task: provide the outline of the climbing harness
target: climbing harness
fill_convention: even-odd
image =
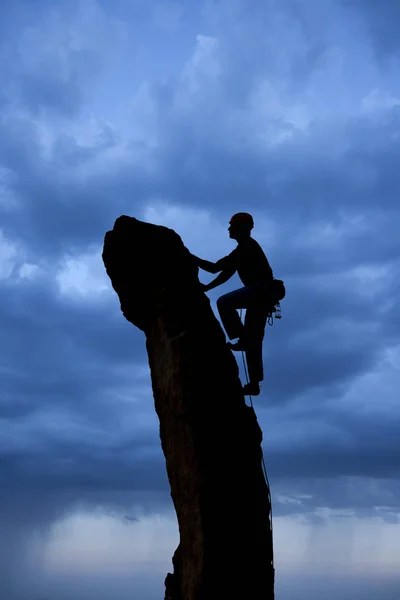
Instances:
[[[269,519],[270,523],[271,541],[271,564],[273,576],[274,578],[275,570],[274,564],[273,543],[273,529],[272,500],[269,481],[266,467],[265,463],[263,450],[261,445],[262,468],[265,481],[267,486],[268,494],[268,499],[270,507],[270,515]],[[268,325],[272,326],[274,321],[274,314],[275,312],[275,318],[281,319],[281,311],[280,302],[277,302],[273,309],[268,313],[267,320]],[[242,349],[242,358],[245,375],[247,384],[249,384],[249,380],[248,369],[245,358],[245,354]],[[251,395],[249,395],[250,405],[255,413]],[[240,309],[240,317],[242,321],[242,315],[243,309]]]

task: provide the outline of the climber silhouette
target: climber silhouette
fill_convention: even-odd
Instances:
[[[254,225],[252,215],[242,212],[236,214],[231,218],[228,230],[230,237],[238,242],[237,246],[230,254],[214,263],[192,255],[195,260],[197,266],[210,273],[220,273],[214,280],[207,285],[203,284],[203,291],[208,291],[226,282],[237,272],[242,282],[244,287],[221,296],[217,301],[217,306],[223,326],[230,340],[238,338],[236,343],[228,343],[231,349],[237,351],[245,350],[246,354],[249,376],[249,383],[243,386],[244,395],[259,395],[260,391],[259,385],[263,378],[262,346],[267,318],[273,308],[286,295],[283,281],[274,279],[274,275],[267,258],[259,243],[250,235]],[[236,309],[247,308],[244,326]]]

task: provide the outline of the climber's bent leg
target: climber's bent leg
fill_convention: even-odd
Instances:
[[[223,325],[230,340],[241,337],[244,331],[244,327],[238,314],[237,310],[241,308],[247,308],[253,296],[252,290],[246,287],[244,287],[219,297],[217,301],[217,307]]]

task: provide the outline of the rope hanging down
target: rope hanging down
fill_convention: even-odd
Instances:
[[[273,533],[272,504],[272,500],[269,481],[265,463],[263,450],[261,445],[262,466],[264,478],[267,485],[268,493],[268,498],[270,506],[270,522],[271,538],[273,542]],[[242,349],[242,358],[245,375],[247,384],[249,380],[248,370],[245,358],[245,354]],[[273,544],[272,542],[271,549],[272,565],[273,573],[275,572],[274,563]],[[268,317],[268,324],[272,326],[273,322],[273,317],[271,313]],[[249,396],[250,400],[250,405],[254,411],[254,408],[251,394]],[[276,316],[276,318],[281,318],[280,313],[280,308],[278,303],[279,312]],[[242,315],[243,309],[240,309],[240,317],[242,321]]]

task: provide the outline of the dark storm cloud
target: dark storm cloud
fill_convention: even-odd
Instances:
[[[378,518],[388,524],[398,524],[400,508],[399,497],[399,484],[397,479],[382,479],[377,480],[368,477],[326,476],[322,478],[310,477],[301,477],[294,474],[284,482],[275,476],[270,467],[270,483],[272,491],[274,516],[301,516],[309,523],[315,525],[325,525],[329,517],[318,515],[317,511],[331,510],[336,519],[350,520],[353,516],[367,519]]]
[[[4,28],[2,51],[3,62],[2,67],[4,88],[15,104],[19,105],[36,117],[45,114],[70,118],[76,117],[90,96],[90,86],[106,63],[108,54],[105,50],[106,45],[115,42],[115,24],[114,20],[107,21],[103,12],[97,2],[80,2],[75,0],[67,4],[57,1],[51,3],[46,0],[42,0],[33,6],[30,2],[17,1],[11,9],[2,5],[3,21],[8,27]],[[17,35],[13,35],[15,28]]]
[[[127,323],[119,312],[119,303],[110,301],[98,306],[91,304],[67,302],[56,293],[55,283],[40,279],[35,283],[26,281],[15,284],[2,284],[0,306],[2,337],[1,353],[4,391],[13,395],[15,401],[18,397],[22,400],[27,392],[40,403],[69,402],[84,410],[84,398],[92,395],[93,400],[107,388],[117,383],[125,384],[121,371],[116,375],[115,368],[128,367],[135,361],[139,365],[148,363],[144,350],[144,339],[142,334]]]
[[[53,75],[37,75],[25,74],[20,85],[21,89],[21,100],[25,103],[29,102],[30,107],[33,113],[38,112],[45,106],[48,109],[55,109],[66,116],[73,117],[78,111],[82,102],[80,95],[80,87],[76,81],[72,78],[68,80],[55,83]]]
[[[398,414],[381,417],[376,410],[374,418],[357,415],[349,416],[347,412],[343,411],[341,419],[335,418],[335,411],[327,409],[319,411],[324,418],[327,430],[319,434],[318,413],[316,408],[314,418],[309,420],[310,425],[314,424],[314,431],[310,440],[301,443],[294,441],[289,451],[290,440],[284,450],[268,449],[272,471],[276,477],[291,479],[298,477],[314,477],[318,479],[341,477],[350,477],[369,478],[377,481],[391,479],[395,482],[400,476],[400,461],[398,453],[397,424]],[[296,453],[292,452],[296,446]]]
[[[288,439],[282,449],[268,442],[268,423],[264,427],[266,442],[264,453],[274,501],[274,513],[278,516],[301,514],[311,521],[316,510],[327,509],[335,511],[346,511],[348,517],[354,515],[363,518],[379,517],[388,523],[397,523],[400,510],[399,492],[400,462],[398,448],[398,413],[381,416],[376,408],[372,416],[351,415],[343,409],[339,418],[337,410],[315,406],[313,413],[308,420],[299,414],[297,418],[299,430],[306,426],[310,434],[299,442],[297,434],[292,442],[294,424],[284,432],[282,427],[282,437]],[[282,496],[290,501],[281,500]]]
[[[6,206],[0,206],[5,232],[12,235],[16,233],[25,240],[33,252],[40,256],[43,252],[48,256],[61,254],[71,247],[75,249],[86,248],[88,243],[100,243],[106,229],[110,227],[118,214],[110,198],[110,190],[103,178],[92,183],[88,192],[86,183],[80,185],[68,175],[68,169],[78,162],[82,164],[89,156],[94,157],[105,146],[101,143],[99,148],[83,149],[74,141],[63,135],[57,142],[52,160],[49,164],[43,157],[43,149],[38,141],[38,129],[27,120],[18,119],[3,126],[0,153],[2,164],[10,173],[9,191],[17,198],[19,210],[11,210]]]
[[[321,395],[329,394],[331,388],[348,383],[355,377],[369,371],[381,358],[387,347],[388,342],[395,342],[399,334],[385,336],[385,329],[380,322],[382,315],[377,314],[373,302],[369,307],[369,311],[360,315],[362,308],[354,306],[354,321],[351,309],[344,315],[345,309],[340,307],[329,312],[306,297],[304,303],[296,304],[294,298],[290,304],[283,304],[283,315],[282,322],[275,322],[275,329],[283,329],[279,332],[268,329],[265,340],[265,361],[266,381],[264,385],[274,403],[292,399],[318,387]],[[339,306],[342,299],[339,292],[336,297]],[[383,317],[390,319],[390,314]]]
[[[33,449],[28,452],[10,453],[2,457],[1,463],[2,467],[0,478],[1,485],[15,495],[36,492],[51,495],[61,491],[67,500],[69,494],[89,503],[92,493],[105,494],[112,492],[112,498],[117,498],[119,493],[130,493],[132,503],[139,499],[158,494],[162,503],[169,506],[168,489],[164,461],[161,455],[153,458],[143,458],[140,453],[147,442],[144,438],[132,441],[124,447],[106,448],[95,447],[83,438],[77,443],[76,439],[72,444],[61,443],[54,439],[42,439],[42,445],[46,450],[38,452]]]
[[[355,212],[374,209],[378,198],[382,209],[397,211],[397,189],[400,183],[396,157],[400,151],[397,133],[400,123],[400,109],[394,108],[383,116],[352,119],[338,127],[330,124],[312,127],[305,133],[296,132],[292,140],[274,147],[261,150],[238,142],[234,128],[228,133],[217,126],[202,136],[201,145],[197,144],[198,132],[186,130],[182,122],[182,135],[166,137],[164,154],[161,161],[164,176],[157,191],[184,205],[189,197],[193,204],[221,208],[225,205],[235,211],[246,202],[253,208],[263,209],[273,216],[282,218],[286,210],[292,226],[301,227],[302,222],[317,219],[337,218],[339,211]]]
[[[394,55],[398,55],[400,48],[397,26],[400,19],[400,6],[397,0],[382,0],[378,3],[373,0],[341,0],[344,6],[353,10],[364,20],[369,32],[372,43],[378,54],[379,58],[387,59]]]

